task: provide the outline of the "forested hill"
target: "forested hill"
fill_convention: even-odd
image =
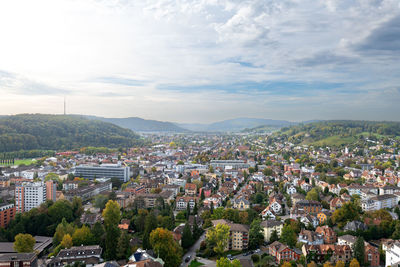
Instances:
[[[21,115],[8,116],[0,117],[0,152],[6,152],[23,150],[44,149],[58,150],[61,149],[74,149],[86,146],[101,146],[113,148],[132,146],[140,142],[139,136],[130,130],[122,128],[113,124],[100,121],[90,120],[80,116],[68,115],[21,114]]]
[[[388,122],[366,121],[349,121],[346,120],[342,121],[321,121],[307,124],[303,124],[295,126],[282,128],[279,132],[275,134],[275,137],[283,138],[295,144],[302,144],[325,145],[329,146],[350,144],[366,138],[375,139],[400,136],[400,122]]]

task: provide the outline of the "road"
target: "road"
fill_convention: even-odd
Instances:
[[[196,255],[196,251],[200,248],[200,244],[205,238],[206,232],[204,232],[192,247],[190,247],[186,254],[183,257],[181,267],[185,267],[188,266],[191,260],[195,259]],[[191,258],[192,259],[188,262],[185,262],[185,260],[189,255]]]

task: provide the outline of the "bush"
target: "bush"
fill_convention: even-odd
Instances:
[[[259,262],[260,258],[260,256],[256,254],[253,254],[251,257],[252,261],[255,263]]]
[[[266,253],[263,253],[261,256],[261,258],[264,258],[270,254]]]

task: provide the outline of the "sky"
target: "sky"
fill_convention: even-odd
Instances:
[[[282,119],[293,121],[327,119],[400,120],[400,0],[390,0],[181,0],[0,0],[0,114],[37,113],[63,113],[64,95],[67,101],[67,113],[94,115],[109,117],[138,117],[165,121],[206,123],[239,117]]]

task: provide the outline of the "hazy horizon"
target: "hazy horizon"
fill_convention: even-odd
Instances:
[[[400,3],[395,0],[358,1],[338,0],[270,0],[237,1],[233,0],[178,1],[160,0],[133,1],[119,0],[57,0],[17,1],[5,0],[0,2],[0,21],[2,36],[0,44],[0,114],[39,113],[63,113],[64,95],[67,99],[67,113],[112,117],[135,117],[180,123],[210,123],[238,117],[261,118],[295,121],[345,119],[398,121],[400,93]]]

